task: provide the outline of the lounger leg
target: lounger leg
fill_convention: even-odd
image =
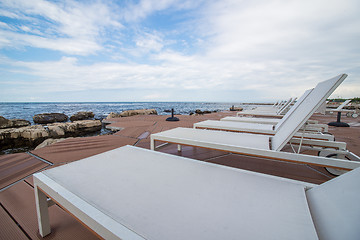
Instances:
[[[35,196],[37,213],[39,230],[41,236],[44,237],[49,234],[51,232],[49,220],[48,207],[47,196],[41,191],[39,189],[36,185],[34,189],[35,191]]]
[[[155,151],[155,141],[152,137],[150,140],[150,148],[151,150]]]
[[[182,147],[179,143],[178,145],[178,151],[181,152],[182,151]]]

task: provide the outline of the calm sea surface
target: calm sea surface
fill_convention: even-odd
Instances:
[[[242,107],[246,110],[249,106],[236,103],[225,103],[191,102],[86,102],[58,102],[56,103],[0,103],[0,115],[8,119],[24,119],[29,121],[33,124],[32,117],[37,114],[44,113],[63,113],[70,117],[72,115],[80,111],[91,111],[95,114],[95,118],[100,119],[104,118],[111,112],[121,112],[125,110],[146,109],[156,109],[159,115],[168,115],[171,114],[165,111],[174,108],[175,114],[188,114],[195,111],[196,109],[212,111],[219,110],[217,111],[228,110],[233,105]]]

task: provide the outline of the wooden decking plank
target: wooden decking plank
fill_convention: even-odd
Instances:
[[[291,179],[313,183],[320,184],[329,180],[334,177],[325,172],[324,168],[320,167],[309,166],[302,164],[265,159],[254,157],[244,156],[236,154],[231,154],[226,156],[212,159],[207,162],[209,162],[223,165],[242,169],[262,173],[282,177]]]
[[[74,138],[68,139],[46,147],[36,150],[32,151],[32,153],[53,163],[56,165],[71,162],[97,154],[117,148],[126,145],[134,145],[138,139],[134,139],[127,137],[111,135],[104,135],[102,136],[91,137],[81,138]]]
[[[32,187],[23,181],[16,184],[0,193],[0,201],[3,206],[27,234],[32,239],[43,239],[39,234],[37,221],[34,192]],[[46,239],[74,239],[78,240],[87,239],[97,239],[97,237],[85,227],[57,205],[54,205],[49,208],[50,221],[52,232]]]
[[[33,157],[25,153],[18,153],[5,155],[0,156],[0,190],[40,170],[44,168],[49,165],[40,160]]]
[[[145,132],[148,132],[151,127],[152,126],[147,126],[139,127],[133,126],[135,127],[128,127],[123,130],[120,131],[114,134],[116,136],[120,136],[133,138],[137,138],[142,134]]]
[[[9,239],[24,240],[28,240],[28,238],[24,233],[19,227],[4,209],[0,206],[0,230],[1,228],[0,235],[0,239]]]

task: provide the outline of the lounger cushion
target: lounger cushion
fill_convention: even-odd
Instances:
[[[246,132],[248,131],[254,133],[258,132],[264,134],[275,134],[275,131],[273,130],[273,126],[274,125],[243,122],[223,121],[209,120],[207,120],[194,124],[194,127],[210,128],[216,129],[229,130],[233,131]]]
[[[276,125],[280,120],[281,119],[267,118],[263,118],[245,117],[225,117],[219,120],[223,121],[227,121],[242,122],[247,122],[256,123],[267,124]]]
[[[227,150],[224,148],[229,148],[236,147],[237,149],[242,148],[249,148],[256,149],[269,150],[269,143],[270,137],[266,135],[262,135],[230,132],[198,129],[184,128],[180,127],[151,135],[152,137],[162,141],[172,142],[173,139],[175,143],[204,147],[215,147],[213,148],[218,149]]]

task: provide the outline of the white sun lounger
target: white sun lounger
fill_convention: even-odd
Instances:
[[[287,101],[281,102],[282,103],[274,107],[272,106],[261,107],[257,107],[254,109],[242,111],[237,113],[238,116],[243,115],[254,115],[263,114],[271,116],[273,115],[280,116],[285,114],[294,102],[297,99],[295,98],[291,98]]]
[[[297,107],[306,97],[312,90],[313,89],[310,89],[306,91],[305,92],[298,100],[282,118],[276,118],[268,117],[264,118],[258,117],[232,117],[230,116],[219,119],[222,121],[227,121],[242,122],[253,123],[266,124],[275,125],[279,123],[283,117],[285,117],[289,115],[293,111],[297,108]],[[308,123],[313,124],[317,124],[318,122],[319,121],[308,120]]]
[[[280,118],[267,118],[249,117],[235,117],[229,116],[227,117],[221,118],[220,121],[224,121],[241,122],[254,123],[263,124],[267,124],[274,125],[278,124],[281,120]],[[311,124],[317,124],[320,123],[316,120],[308,120],[308,123]],[[285,113],[284,117],[286,115]]]
[[[202,129],[221,130],[237,132],[251,133],[256,134],[260,134],[275,135],[278,128],[275,126],[268,124],[247,123],[245,122],[221,121],[211,120],[204,120],[206,121],[199,122],[194,124],[194,128]],[[313,132],[308,132],[301,130],[294,134],[294,137],[299,138],[305,138],[323,140],[330,141],[334,141],[334,136],[329,134],[323,134],[320,132],[317,133]],[[307,127],[305,124],[305,131]]]
[[[291,105],[295,102],[296,98],[292,99],[291,99],[286,103],[286,107],[279,110],[273,109],[275,108],[265,107],[258,107],[254,109],[237,112],[237,117],[242,117],[247,116],[254,117],[279,118],[281,119],[287,112],[287,111],[291,109]],[[321,108],[324,106],[325,100],[322,105],[321,104],[315,112],[323,112]]]
[[[194,128],[200,128],[218,130],[223,130],[230,131],[251,133],[262,134],[274,135],[284,122],[286,122],[287,118],[290,117],[293,112],[297,111],[298,106],[307,98],[313,89],[310,89],[305,92],[292,108],[286,113],[284,117],[275,124],[271,125],[269,123],[272,119],[260,118],[259,117],[260,121],[256,121],[259,118],[246,118],[245,122],[241,122],[242,117],[232,117],[236,119],[241,119],[238,121],[225,121],[226,117],[223,121],[209,120],[199,122],[194,124]],[[302,127],[301,132],[295,133],[294,137],[318,139],[323,140],[334,141],[334,136],[328,134],[314,133],[313,130],[319,130],[318,125],[320,124],[309,124],[307,123]],[[250,122],[250,119],[256,120],[254,122]],[[267,122],[267,124],[262,124],[263,121]],[[306,112],[304,112],[304,117],[306,117]],[[310,133],[308,132],[304,133],[304,131],[311,131]],[[326,132],[327,128],[323,130]]]
[[[155,141],[159,141],[173,143],[180,145],[188,145],[226,151],[240,154],[270,158],[288,161],[300,161],[305,163],[321,165],[329,167],[330,165],[339,168],[347,168],[347,164],[356,164],[352,166],[357,166],[360,162],[346,161],[338,161],[334,166],[328,158],[281,152],[279,151],[290,141],[296,143],[303,142],[308,145],[333,148],[335,153],[345,155],[351,159],[359,161],[359,157],[347,151],[345,143],[341,143],[317,140],[308,140],[304,139],[296,140],[293,136],[314,112],[317,108],[341,83],[347,77],[346,73],[320,83],[310,92],[308,96],[303,102],[297,106],[297,110],[293,112],[279,128],[274,136],[242,133],[238,133],[200,129],[178,128],[154,134],[151,134],[151,149],[155,151]]]
[[[195,239],[199,240],[240,239],[354,239],[359,236],[359,210],[360,168],[320,185],[312,184],[198,161],[130,146],[126,146],[35,174],[34,175],[34,186],[40,235],[45,236],[51,232],[51,220],[48,213],[48,208],[54,201],[103,239],[125,239],[171,240]]]
[[[349,99],[345,101],[335,109],[327,108],[326,107],[326,112],[330,112],[330,113],[334,112],[338,112],[344,110],[343,108],[351,102],[351,100]]]
[[[338,115],[342,113],[347,113],[345,114],[349,117],[352,116],[354,118],[358,117],[358,113],[357,115],[356,110],[344,109],[344,107],[348,105],[351,101],[352,100],[348,100],[344,101],[340,106],[339,105],[336,109],[326,108],[326,112],[331,112],[329,113],[337,112]]]

